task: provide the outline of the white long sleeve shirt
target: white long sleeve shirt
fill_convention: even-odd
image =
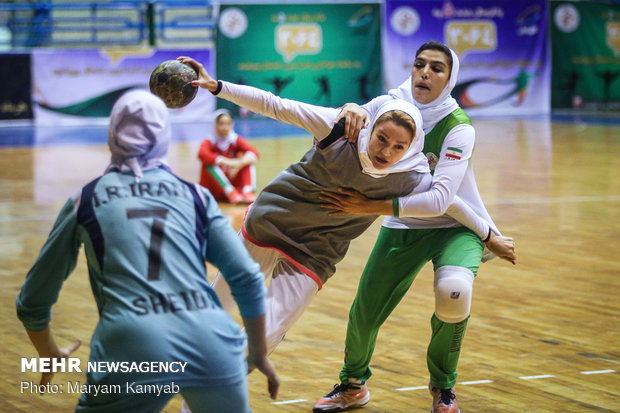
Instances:
[[[480,195],[476,182],[471,160],[475,141],[475,130],[473,126],[468,124],[459,124],[451,129],[445,137],[439,154],[426,153],[433,176],[433,180],[430,189],[426,191],[399,198],[399,217],[386,217],[383,223],[385,227],[403,229],[430,228],[444,228],[455,227],[466,223],[481,239],[485,239],[489,233],[489,228],[499,235],[501,235],[487,211]],[[457,195],[478,217],[460,213],[455,208],[451,207]],[[389,96],[380,96],[362,107],[371,113],[375,105],[380,105],[384,99],[393,99]],[[452,217],[444,213],[449,211]],[[426,149],[430,142],[425,142]],[[428,134],[424,139],[430,139]],[[439,213],[444,215],[435,216]]]

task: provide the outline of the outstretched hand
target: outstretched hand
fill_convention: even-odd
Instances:
[[[198,73],[198,80],[190,82],[192,86],[204,88],[212,92],[217,91],[218,81],[211,77],[202,64],[198,62],[192,58],[185,56],[179,56],[176,60],[189,65],[193,67]]]
[[[79,339],[64,347],[58,349],[58,353],[52,357],[58,359],[67,358],[80,347],[82,342]],[[50,383],[55,373],[51,372],[46,373],[42,373],[40,383],[40,385],[46,385]]]
[[[340,113],[334,123],[335,126],[341,119],[345,118],[345,129],[344,136],[348,141],[353,143],[357,141],[360,131],[368,126],[369,120],[368,113],[355,103],[346,103],[342,108]]]
[[[248,357],[248,374],[255,369],[257,369],[267,377],[268,383],[268,391],[270,395],[271,399],[276,399],[278,393],[280,382],[273,363],[267,356],[265,356],[257,360],[251,360]]]
[[[494,254],[498,257],[505,260],[510,262],[514,265],[516,265],[515,243],[512,237],[498,236],[491,231],[491,236],[489,240],[485,243],[486,247]]]

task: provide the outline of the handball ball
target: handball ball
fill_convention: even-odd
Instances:
[[[168,108],[180,108],[185,106],[191,102],[196,96],[198,88],[191,85],[191,81],[197,80],[198,76],[197,71],[191,66],[176,60],[167,60],[158,65],[153,71],[150,76],[149,85],[151,92],[160,97],[165,103]]]

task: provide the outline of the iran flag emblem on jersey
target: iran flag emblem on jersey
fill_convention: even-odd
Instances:
[[[449,159],[456,160],[460,160],[462,155],[462,150],[457,148],[452,147],[448,147],[446,151],[446,157]]]

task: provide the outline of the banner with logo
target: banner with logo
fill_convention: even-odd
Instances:
[[[547,5],[545,0],[512,1],[508,0],[465,0],[443,1],[417,0],[386,0],[384,48],[384,70],[388,89],[396,87],[409,77],[415,58],[415,52],[425,41],[434,40],[443,42],[458,54],[460,61],[459,79],[452,95],[469,114],[500,115],[546,113],[550,111],[550,64],[546,36]]]
[[[4,79],[0,90],[0,120],[32,119],[31,90],[30,54],[0,54],[0,79]]]
[[[236,83],[249,85],[270,91],[279,96],[324,106],[339,106],[347,102],[364,102],[382,93],[381,52],[381,20],[380,5],[375,3],[357,4],[322,4],[295,5],[273,4],[221,6],[218,24],[216,71],[218,78]],[[236,107],[218,99],[218,106],[228,107],[236,111]]]
[[[612,3],[551,1],[551,28],[550,32],[552,47],[552,107],[597,110],[611,109],[620,110],[620,4]]]
[[[33,100],[35,122],[42,125],[107,123],[112,106],[120,95],[128,90],[138,88],[147,90],[151,73],[155,67],[164,61],[174,59],[181,54],[191,56],[205,65],[208,69],[213,70],[212,50],[184,51],[143,49],[129,51],[97,50],[55,50],[35,49],[32,56]],[[199,90],[195,99],[184,108],[170,110],[172,122],[203,121],[208,119],[215,106],[215,99],[212,94]]]

